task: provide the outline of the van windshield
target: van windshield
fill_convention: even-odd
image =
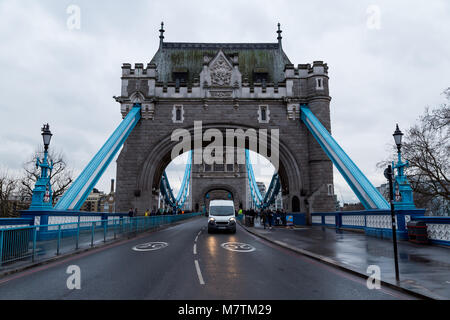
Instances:
[[[211,206],[210,209],[209,215],[216,216],[225,216],[234,215],[234,207],[232,206]]]

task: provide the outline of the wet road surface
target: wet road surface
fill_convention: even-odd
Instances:
[[[391,289],[382,287],[378,290],[368,290],[365,280],[264,241],[250,234],[238,226],[236,234],[207,234],[206,229],[207,219],[200,217],[144,236],[77,255],[0,279],[0,299],[414,299],[409,296]],[[65,272],[70,265],[77,265],[80,269],[81,289],[68,289],[67,280],[71,275]]]

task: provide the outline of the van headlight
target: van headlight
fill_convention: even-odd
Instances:
[[[229,220],[229,222],[235,223],[236,221],[237,220],[233,217],[232,216]]]
[[[215,219],[213,218],[209,218],[208,221],[210,223],[214,223],[215,221]]]

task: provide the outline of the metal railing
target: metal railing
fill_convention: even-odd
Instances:
[[[189,213],[187,214],[138,217],[109,217],[109,219],[85,222],[80,221],[76,222],[57,224],[43,225],[37,225],[4,229],[0,229],[0,268],[9,265],[14,262],[31,260],[33,262],[44,260],[59,255],[85,248],[93,247],[97,244],[125,237],[132,237],[139,233],[157,228],[161,226],[169,224],[196,216],[201,215],[201,213]]]

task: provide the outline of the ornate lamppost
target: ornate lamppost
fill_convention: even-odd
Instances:
[[[404,162],[402,161],[401,152],[402,140],[403,134],[400,130],[397,123],[396,129],[393,135],[397,147],[398,153],[397,165],[392,161],[392,167],[397,170],[397,175],[395,175],[394,188],[395,192],[394,203],[396,210],[407,210],[416,208],[413,201],[413,192],[408,180],[404,172],[404,168],[408,167],[409,164],[408,161]]]
[[[48,162],[48,148],[51,140],[52,134],[49,127],[49,124],[44,124],[41,130],[44,146],[44,158],[41,162],[38,156],[36,163],[36,168],[41,168],[41,174],[37,181],[33,190],[32,197],[32,201],[29,210],[49,210],[53,209],[52,204],[52,192],[50,180],[51,172],[53,168],[53,161]]]

